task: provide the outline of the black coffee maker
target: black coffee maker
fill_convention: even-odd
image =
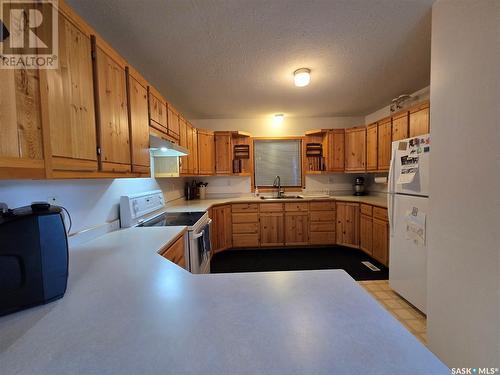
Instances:
[[[354,195],[357,196],[361,196],[365,195],[365,184],[364,186],[365,181],[364,177],[356,177],[353,186]]]
[[[47,303],[63,297],[67,287],[68,267],[68,245],[66,232],[62,214],[60,208],[46,203],[41,203],[15,209],[0,213],[0,316],[34,306]]]

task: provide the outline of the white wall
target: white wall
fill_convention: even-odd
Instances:
[[[38,180],[34,181],[24,180],[0,181],[0,202],[6,203],[11,208],[27,205],[34,201],[45,201],[50,197],[57,197],[59,205],[66,207],[72,216],[73,224],[72,233],[98,226],[114,221],[119,218],[119,200],[121,195],[129,194],[158,189],[162,189],[168,202],[184,195],[183,186],[183,179],[178,178],[160,179],[156,180],[151,178],[139,178],[137,179],[105,179],[83,180]]]
[[[500,3],[494,0],[468,1],[453,1],[439,0],[434,4],[432,18],[431,87],[431,136],[433,148],[430,182],[430,213],[428,227],[428,346],[450,367],[500,367],[500,221],[499,136],[500,108],[499,87]]]
[[[355,117],[333,117],[301,118],[285,117],[283,123],[279,125],[274,125],[272,121],[272,117],[265,117],[253,119],[192,119],[191,121],[196,127],[222,131],[223,130],[238,130],[250,132],[255,137],[303,136],[306,130],[322,128],[337,128],[352,127],[358,125],[363,125],[365,120],[363,116]]]

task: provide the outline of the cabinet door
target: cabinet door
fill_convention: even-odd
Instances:
[[[83,32],[61,14],[59,14],[59,65],[58,69],[45,70],[42,74],[44,83],[42,93],[45,98],[43,107],[44,115],[50,127],[50,140],[52,159],[52,169],[58,171],[97,171],[98,167],[96,123],[91,47],[90,35]]]
[[[127,100],[125,68],[118,63],[97,45],[96,54],[95,74],[97,81],[98,125],[98,136],[100,151],[100,169],[103,171],[118,172],[131,172],[130,146]]]
[[[174,108],[169,105],[168,104],[167,110],[168,130],[168,134],[173,140],[178,141],[179,141],[180,136],[180,132],[179,117],[178,113]]]
[[[130,74],[128,76],[130,123],[131,151],[132,167],[133,172],[144,173],[149,173],[150,169],[149,136],[148,94],[147,87],[142,84]]]
[[[199,168],[198,161],[199,157],[198,148],[198,144],[197,129],[195,128],[191,125],[191,131],[192,145],[191,154],[192,152],[190,166],[191,174],[195,175],[199,173]]]
[[[430,129],[429,116],[429,105],[430,104],[426,103],[410,111],[409,118],[409,137],[414,137],[425,134],[429,133]]]
[[[218,175],[230,175],[232,172],[232,141],[231,143],[232,136],[230,132],[216,132],[214,136],[215,142],[215,173]]]
[[[308,212],[286,212],[285,215],[285,245],[307,245],[309,240],[308,232],[309,228]]]
[[[337,243],[343,245],[355,247],[359,247],[359,204],[355,203],[343,203],[337,202],[337,224],[336,228],[337,234]]]
[[[150,126],[154,128],[164,135],[168,137],[167,112],[166,102],[165,101],[157,90],[152,87],[149,87],[149,102],[150,122]]]
[[[39,71],[30,69],[18,69],[14,70],[0,69],[0,80],[2,84],[0,91],[0,126],[1,130],[0,143],[0,178],[41,178],[45,177],[43,148],[42,143],[42,131],[40,105]]]
[[[215,154],[214,133],[210,131],[198,129],[197,133],[198,135],[198,168],[199,166],[198,173],[204,175],[213,175],[215,172]]]
[[[372,255],[372,216],[362,215],[360,217],[360,249],[367,253],[367,254]]]
[[[366,159],[367,157],[366,166],[366,171],[377,171],[378,159],[377,153],[378,149],[378,134],[377,123],[367,126],[366,135],[366,146],[367,152]]]
[[[213,248],[214,252],[222,251],[231,247],[232,240],[231,205],[225,205],[224,206],[220,206],[212,208],[212,219],[213,223],[212,226],[212,230]]]
[[[345,152],[345,134],[344,129],[332,129],[334,130],[329,130],[327,135],[328,139],[327,166],[327,170],[331,172],[343,172],[345,167],[344,168]]]
[[[374,259],[387,266],[389,257],[389,233],[388,222],[384,220],[373,218],[373,236],[372,255]]]
[[[378,123],[378,150],[377,154],[378,162],[378,171],[389,171],[392,149],[392,134],[391,119],[387,118]]]
[[[354,172],[359,171],[365,171],[366,157],[366,130],[365,126],[360,128],[345,129],[345,170]]]
[[[260,240],[261,246],[283,246],[285,241],[284,237],[284,214],[281,212],[275,212],[271,213],[260,213]]]
[[[193,142],[188,142],[188,129],[186,121],[180,115],[179,122],[179,131],[180,135],[179,142],[180,146],[187,148],[189,151],[189,144]],[[179,158],[180,166],[180,173],[183,174],[188,174],[189,172],[189,156],[183,156]],[[191,140],[191,137],[189,137],[189,140]]]
[[[406,111],[405,113],[397,115],[398,116],[393,116],[392,121],[392,141],[408,138],[408,114]]]

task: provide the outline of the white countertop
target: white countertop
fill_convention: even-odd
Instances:
[[[0,318],[0,372],[7,375],[24,374],[248,374],[449,374],[449,370],[349,276],[342,270],[193,275],[160,256],[156,253],[183,231],[183,227],[129,228],[114,232],[70,250],[70,273],[67,292],[64,298],[52,303],[6,316]]]
[[[335,195],[327,198],[310,198],[306,197],[302,199],[288,199],[280,201],[274,200],[264,200],[257,197],[250,196],[219,198],[212,198],[201,200],[200,199],[187,201],[182,199],[171,203],[166,210],[170,212],[204,211],[208,210],[211,206],[230,203],[241,203],[245,202],[258,203],[295,202],[293,201],[303,202],[332,200],[358,202],[374,205],[386,208],[387,206],[387,196],[382,196],[368,195],[364,196],[342,195]]]

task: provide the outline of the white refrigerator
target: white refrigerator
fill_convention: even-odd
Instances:
[[[426,313],[426,285],[427,251],[426,226],[429,208],[429,160],[431,147],[429,134],[392,142],[392,153],[388,184],[388,207],[390,234],[389,239],[390,252],[389,259],[389,283],[391,288],[421,311]]]

